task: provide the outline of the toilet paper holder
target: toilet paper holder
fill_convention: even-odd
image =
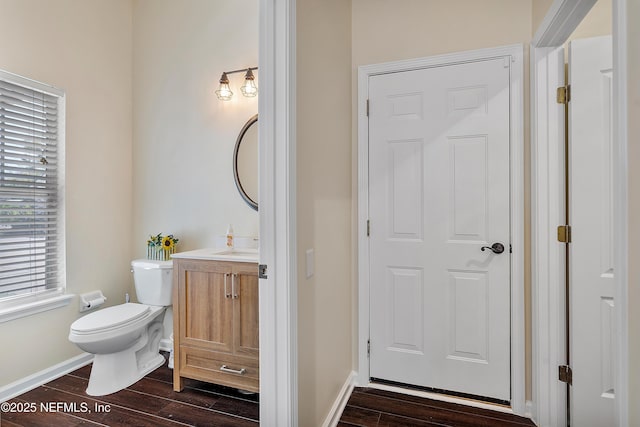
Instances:
[[[80,295],[80,312],[83,312],[94,309],[102,305],[107,299],[101,291],[97,290],[98,291],[94,291]]]

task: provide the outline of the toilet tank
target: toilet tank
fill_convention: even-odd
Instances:
[[[159,261],[153,260],[141,259],[132,261],[131,265],[134,276],[134,282],[138,301],[143,304],[158,306],[170,306],[172,303],[172,297],[173,261]]]

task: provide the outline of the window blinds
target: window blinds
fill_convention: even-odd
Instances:
[[[58,164],[58,97],[0,79],[0,300],[18,295],[30,295],[63,287],[58,275],[59,265],[58,210]]]

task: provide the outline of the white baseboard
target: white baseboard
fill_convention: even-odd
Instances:
[[[533,411],[534,413],[533,403],[531,400],[527,400],[525,403],[525,412],[524,416],[528,418],[533,419]]]
[[[0,388],[0,402],[4,402],[53,380],[82,367],[92,362],[94,356],[88,353],[84,353],[75,357],[16,381]]]
[[[173,350],[173,344],[172,340],[168,339],[162,339],[160,340],[159,349],[160,351],[164,351],[169,352],[172,350]]]
[[[355,383],[356,373],[352,371],[348,376],[333,404],[330,411],[322,425],[322,427],[336,427],[340,419],[353,390]]]

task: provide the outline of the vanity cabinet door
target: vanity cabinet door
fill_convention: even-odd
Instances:
[[[188,261],[179,261],[179,274],[178,287],[180,330],[180,345],[184,345],[229,353],[233,351],[233,324],[232,320],[233,308],[233,300],[231,296],[231,270],[227,263]]]
[[[234,329],[234,354],[241,356],[246,356],[258,359],[259,355],[259,299],[258,276],[258,268],[256,264],[242,263],[236,263],[233,267],[234,295],[233,317]]]

